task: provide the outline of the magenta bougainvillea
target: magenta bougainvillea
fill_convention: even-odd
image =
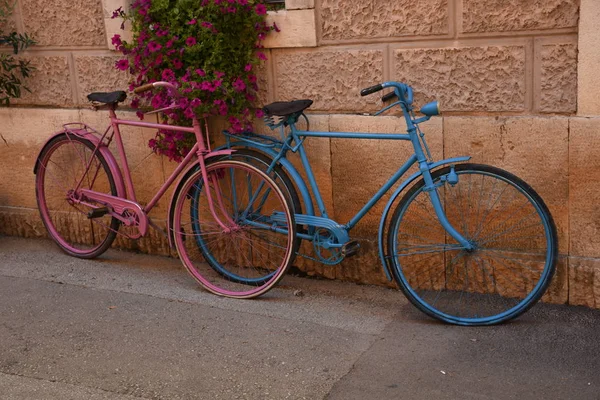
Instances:
[[[262,42],[270,30],[279,30],[265,22],[266,8],[262,1],[244,0],[134,0],[128,13],[119,8],[113,14],[113,18],[122,18],[132,23],[133,40],[129,43],[116,34],[112,39],[113,45],[127,57],[117,61],[115,67],[133,75],[129,90],[143,84],[159,81],[167,81],[176,85],[184,96],[178,99],[178,109],[166,112],[163,117],[181,125],[190,125],[190,119],[194,113],[199,117],[225,116],[232,132],[240,132],[251,129],[251,120],[254,115],[260,116],[260,111],[253,108],[256,99],[257,79],[252,67],[267,57],[262,50]],[[161,129],[149,144],[154,151],[177,161],[188,152],[194,142],[193,135]],[[171,99],[165,89],[144,93],[132,100],[132,107],[138,109],[138,116],[143,119],[143,115],[139,110],[142,104],[158,109],[170,106]]]

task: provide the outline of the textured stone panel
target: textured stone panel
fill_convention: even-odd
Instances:
[[[379,109],[376,106],[379,98],[375,96],[361,97],[359,93],[361,89],[383,81],[383,52],[378,50],[341,50],[339,51],[290,52],[275,53],[275,82],[278,100],[290,100],[302,98],[314,99],[314,103],[310,109],[314,111],[355,111],[360,112]]]
[[[526,85],[526,52],[524,46],[486,46],[480,47],[426,49],[398,49],[394,51],[394,79],[409,83],[415,90],[415,103],[419,104],[436,99],[440,100],[442,111],[525,111]]]
[[[72,86],[72,79],[67,58],[60,56],[37,57],[29,56],[22,59],[30,60],[31,64],[35,69],[27,80],[26,85],[31,91],[31,93],[23,90],[21,98],[10,101],[16,104],[45,105],[53,105],[63,107],[68,106],[73,104]]]
[[[403,0],[391,1],[377,0],[369,1],[351,0],[347,1],[333,0],[321,0],[322,39],[326,40],[337,40],[379,38],[406,36],[442,35],[449,33],[448,20],[448,0]]]
[[[574,305],[582,305],[594,308],[600,308],[600,259],[569,257],[569,304]]]
[[[349,222],[356,214],[403,164],[413,152],[410,142],[406,141],[377,140],[372,139],[332,139],[332,175],[333,183],[334,219],[343,224]],[[367,213],[351,232],[351,238],[360,240],[361,248],[358,255],[344,261],[341,265],[333,267],[331,273],[335,278],[367,283],[388,284],[382,269],[381,261],[378,256],[377,235],[381,214],[394,189],[392,189]],[[406,133],[406,127],[403,119],[389,116],[382,117],[332,115],[330,119],[330,131],[381,133]],[[426,135],[427,142],[435,159],[441,159],[443,154],[442,139],[442,119],[438,118],[423,124],[422,128]],[[400,181],[411,175],[415,170],[414,166]]]
[[[502,118],[476,117],[444,117],[444,148],[446,157],[465,155],[473,156],[471,162],[488,164],[502,168],[518,176],[534,188],[549,208],[557,227],[559,238],[559,252],[565,255],[569,250],[569,175],[565,172],[569,170],[568,119],[559,117],[552,118],[530,117]]]
[[[35,177],[33,170],[36,158],[44,143],[51,137],[53,133],[61,130],[62,124],[78,121],[78,113],[74,110],[64,110],[33,108],[28,109],[11,107],[10,109],[0,107],[0,171],[5,171],[0,176],[0,206],[37,208],[35,193]]]
[[[600,118],[570,118],[569,159],[569,198],[570,244],[570,254],[574,256],[595,257],[600,257],[600,209],[598,201],[600,197],[600,150],[600,142],[598,135],[600,131]]]
[[[103,10],[101,0],[55,0],[51,1],[35,0],[20,0],[25,31],[35,38],[39,45],[46,46],[106,46]]]
[[[598,29],[598,22],[600,19],[600,2],[596,0],[582,0],[578,33],[578,107],[577,114],[583,116],[596,116],[600,115],[600,85],[600,74],[598,74],[598,65],[600,65],[600,35],[600,29]]]
[[[257,97],[255,104],[256,108],[261,108],[266,104],[270,103],[270,95],[269,76],[268,69],[269,71],[268,61],[263,61],[256,65],[253,69],[253,73],[257,75],[258,92],[256,93]],[[267,51],[267,57],[271,57],[270,52]]]
[[[128,90],[130,76],[128,71],[122,71],[115,68],[115,63],[124,57],[120,56],[76,56],[75,59],[77,78],[79,90],[79,94],[78,103],[88,105],[89,103],[86,96],[90,93],[95,92],[109,92],[119,90]]]
[[[273,31],[268,34],[263,44],[267,48],[313,47],[317,46],[315,15],[314,9],[309,9],[305,10],[284,10],[276,12],[270,12],[265,20],[269,25],[274,23],[280,28],[280,32]]]
[[[579,0],[506,0],[502,1],[494,0],[463,0],[463,33],[495,32],[573,28],[577,27],[579,12]]]
[[[543,112],[566,112],[571,113],[577,111],[577,46],[574,44],[552,44],[541,46],[541,83],[540,104],[539,109]]]

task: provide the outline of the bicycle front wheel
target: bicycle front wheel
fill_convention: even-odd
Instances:
[[[218,295],[236,298],[252,298],[264,294],[281,280],[290,264],[294,253],[295,225],[293,209],[288,200],[276,183],[260,169],[245,163],[233,160],[222,160],[207,163],[208,184],[204,181],[201,170],[192,174],[182,186],[175,204],[173,225],[175,244],[184,266],[204,288]],[[210,210],[209,197],[212,201],[214,212]]]
[[[448,323],[463,325],[492,325],[512,319],[525,312],[539,300],[547,288],[554,273],[558,249],[556,229],[552,217],[540,196],[521,179],[499,168],[474,164],[462,164],[454,166],[457,182],[449,166],[431,173],[446,215],[452,226],[474,245],[475,249],[467,251],[452,238],[439,223],[422,179],[413,186],[400,201],[391,219],[388,246],[394,276],[404,294],[415,306],[428,315]]]
[[[36,178],[36,196],[41,218],[51,238],[68,254],[81,258],[93,258],[103,253],[114,241],[120,223],[117,219],[107,215],[89,218],[88,214],[92,209],[88,202],[77,203],[73,199],[73,194],[80,189],[87,189],[116,196],[117,192],[113,176],[104,158],[89,141],[70,134],[62,134],[51,140],[39,157]],[[102,204],[90,204],[95,207],[102,207]]]

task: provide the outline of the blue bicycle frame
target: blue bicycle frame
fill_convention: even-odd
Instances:
[[[453,164],[468,161],[471,157],[467,156],[451,158],[435,162],[429,161],[425,153],[430,154],[418,124],[426,121],[438,113],[437,102],[430,103],[421,108],[421,112],[429,114],[416,120],[411,106],[412,100],[412,90],[407,85],[396,82],[387,82],[364,90],[361,94],[366,95],[385,88],[393,88],[397,101],[385,107],[374,115],[378,115],[397,105],[401,107],[407,126],[407,133],[400,134],[343,132],[327,132],[300,130],[296,127],[298,116],[289,117],[284,125],[280,123],[281,141],[255,134],[261,141],[228,134],[227,143],[224,147],[246,147],[256,149],[270,156],[273,160],[267,169],[267,173],[271,173],[277,164],[281,165],[296,183],[306,207],[305,214],[296,214],[297,224],[310,226],[308,233],[298,233],[297,236],[310,241],[314,238],[312,226],[323,226],[335,232],[337,237],[349,240],[347,232],[351,230],[401,177],[414,165],[418,164],[418,171],[407,178],[392,195],[385,208],[380,221],[378,237],[379,255],[384,265],[387,278],[392,279],[384,252],[383,237],[387,216],[394,201],[402,191],[417,178],[422,176],[425,182],[425,189],[428,193],[436,215],[443,228],[467,251],[473,250],[473,244],[463,237],[449,222],[444,212],[438,192],[431,176],[431,171],[443,165]],[[341,225],[329,218],[303,143],[307,137],[315,137],[349,139],[373,139],[410,141],[415,152],[346,224]],[[308,187],[296,169],[286,158],[287,151],[298,153],[308,181]],[[450,184],[456,177],[453,168],[447,179]],[[313,197],[319,212],[317,217],[313,205]],[[289,126],[289,133],[285,133],[285,125]]]

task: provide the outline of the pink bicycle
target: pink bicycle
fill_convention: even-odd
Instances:
[[[278,184],[266,173],[254,166],[233,157],[233,150],[212,151],[209,147],[208,128],[202,129],[198,118],[194,116],[192,127],[119,119],[115,113],[118,103],[126,99],[125,91],[107,93],[92,93],[88,97],[97,107],[109,110],[110,124],[102,134],[83,123],[66,124],[46,142],[38,156],[34,170],[36,177],[36,195],[41,217],[51,238],[68,254],[82,258],[95,258],[108,249],[118,233],[134,239],[146,235],[149,226],[159,229],[147,215],[172,184],[177,181],[167,216],[167,233],[170,245],[175,247],[183,264],[200,285],[213,293],[227,297],[248,298],[259,296],[278,283],[293,260],[296,229],[293,208]],[[142,206],[137,200],[119,128],[124,125],[195,133],[197,143],[148,203]],[[174,100],[179,96],[177,89],[167,82],[156,82],[136,88],[135,92],[140,93],[163,86]],[[107,146],[115,140],[121,166]],[[152,112],[159,112],[178,107],[175,100],[170,107]],[[118,232],[121,225],[129,227],[126,233]]]

